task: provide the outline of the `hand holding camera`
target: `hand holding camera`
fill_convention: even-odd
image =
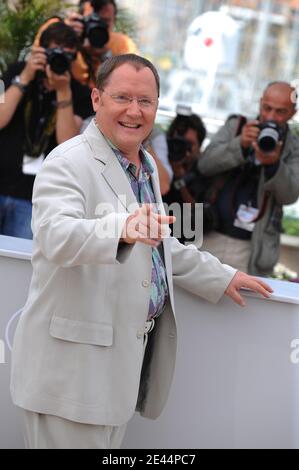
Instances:
[[[179,161],[175,162],[171,162],[171,165],[174,175],[175,178],[182,178],[184,177],[186,173],[186,169],[182,161]]]
[[[70,88],[71,75],[69,71],[66,71],[62,74],[58,74],[54,72],[49,64],[47,64],[45,70],[48,81],[49,89],[54,90],[58,93],[67,94],[69,94]]]
[[[73,29],[80,38],[83,34],[84,29],[83,20],[83,16],[80,14],[76,12],[68,12],[64,22]]]
[[[247,149],[251,147],[253,142],[256,141],[257,138],[260,132],[258,126],[260,121],[254,120],[250,121],[248,121],[243,127],[241,133],[241,146],[245,149]]]
[[[108,26],[105,21],[100,18],[98,14],[94,13],[87,16],[83,16],[74,12],[69,14],[65,21],[66,24],[74,29],[74,30],[81,39],[82,43],[86,37],[92,47],[100,49],[104,47],[109,40],[109,35]]]
[[[24,68],[20,76],[23,85],[28,85],[35,77],[37,72],[46,72],[47,78],[53,78],[53,74],[68,77],[68,83],[70,80],[70,72],[71,62],[76,58],[76,53],[68,52],[59,47],[44,49],[46,48],[33,46],[30,55]]]
[[[47,62],[47,58],[45,53],[45,49],[43,47],[39,47],[33,46],[31,50],[31,53],[23,70],[21,74],[20,73],[20,77],[22,84],[27,85],[34,79],[37,72],[45,70],[45,66]]]
[[[275,163],[279,160],[283,144],[283,140],[285,139],[285,133],[283,129],[274,121],[267,121],[260,123],[258,127],[260,131],[256,142],[253,142],[253,146],[257,159],[264,165],[270,165]]]
[[[256,157],[263,165],[270,165],[275,163],[279,160],[285,135],[284,130],[274,121],[268,121],[260,122],[256,120],[254,121],[250,121],[246,124],[244,126],[241,133],[241,144],[243,148],[249,148],[250,146],[254,149]]]

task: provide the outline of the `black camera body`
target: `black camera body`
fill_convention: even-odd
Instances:
[[[109,34],[108,27],[105,21],[100,18],[95,12],[91,14],[83,17],[81,21],[84,27],[83,32],[82,41],[84,41],[84,38],[88,38],[90,43],[92,47],[98,48],[102,48],[109,40]]]
[[[192,143],[188,140],[183,137],[178,136],[176,137],[171,137],[167,138],[168,150],[168,157],[171,162],[178,162],[183,160],[188,152],[191,152],[192,148]]]
[[[50,66],[51,70],[58,75],[63,75],[67,71],[69,71],[71,66],[71,62],[75,59],[76,53],[65,52],[62,48],[57,47],[55,48],[49,48],[45,50],[45,53],[47,58],[47,62]]]
[[[261,151],[268,153],[274,151],[278,142],[284,140],[284,130],[274,121],[269,120],[262,123],[258,125],[260,132],[257,139],[257,143]]]

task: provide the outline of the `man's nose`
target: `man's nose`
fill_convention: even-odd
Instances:
[[[275,110],[272,110],[268,112],[267,115],[267,120],[277,121],[277,114]]]
[[[140,115],[141,113],[140,105],[139,104],[136,98],[133,98],[131,102],[129,104],[127,108],[127,113],[131,115]]]

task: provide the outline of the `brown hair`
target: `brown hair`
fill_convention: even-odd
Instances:
[[[122,65],[126,64],[130,64],[137,70],[147,67],[151,70],[154,76],[156,82],[158,95],[159,97],[160,87],[160,81],[158,73],[154,65],[150,61],[143,57],[139,56],[135,54],[124,54],[122,55],[117,55],[113,57],[106,60],[100,67],[98,74],[97,73],[96,85],[99,90],[103,89],[108,82],[111,75],[113,71]]]
[[[40,37],[39,44],[41,47],[48,48],[51,42],[55,42],[58,46],[78,49],[79,45],[79,41],[77,36],[75,32],[71,27],[67,25],[58,18],[57,21],[51,24],[42,32]]]

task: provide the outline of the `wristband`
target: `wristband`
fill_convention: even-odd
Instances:
[[[72,105],[72,99],[68,100],[59,101],[56,103],[56,107],[61,109],[64,108],[65,108]]]
[[[182,188],[186,186],[186,182],[185,182],[184,178],[181,178],[173,181],[173,185],[176,190],[180,190]]]
[[[16,76],[12,79],[11,84],[12,85],[16,87],[23,93],[25,93],[27,89],[27,85],[22,84],[20,80],[20,75]]]

